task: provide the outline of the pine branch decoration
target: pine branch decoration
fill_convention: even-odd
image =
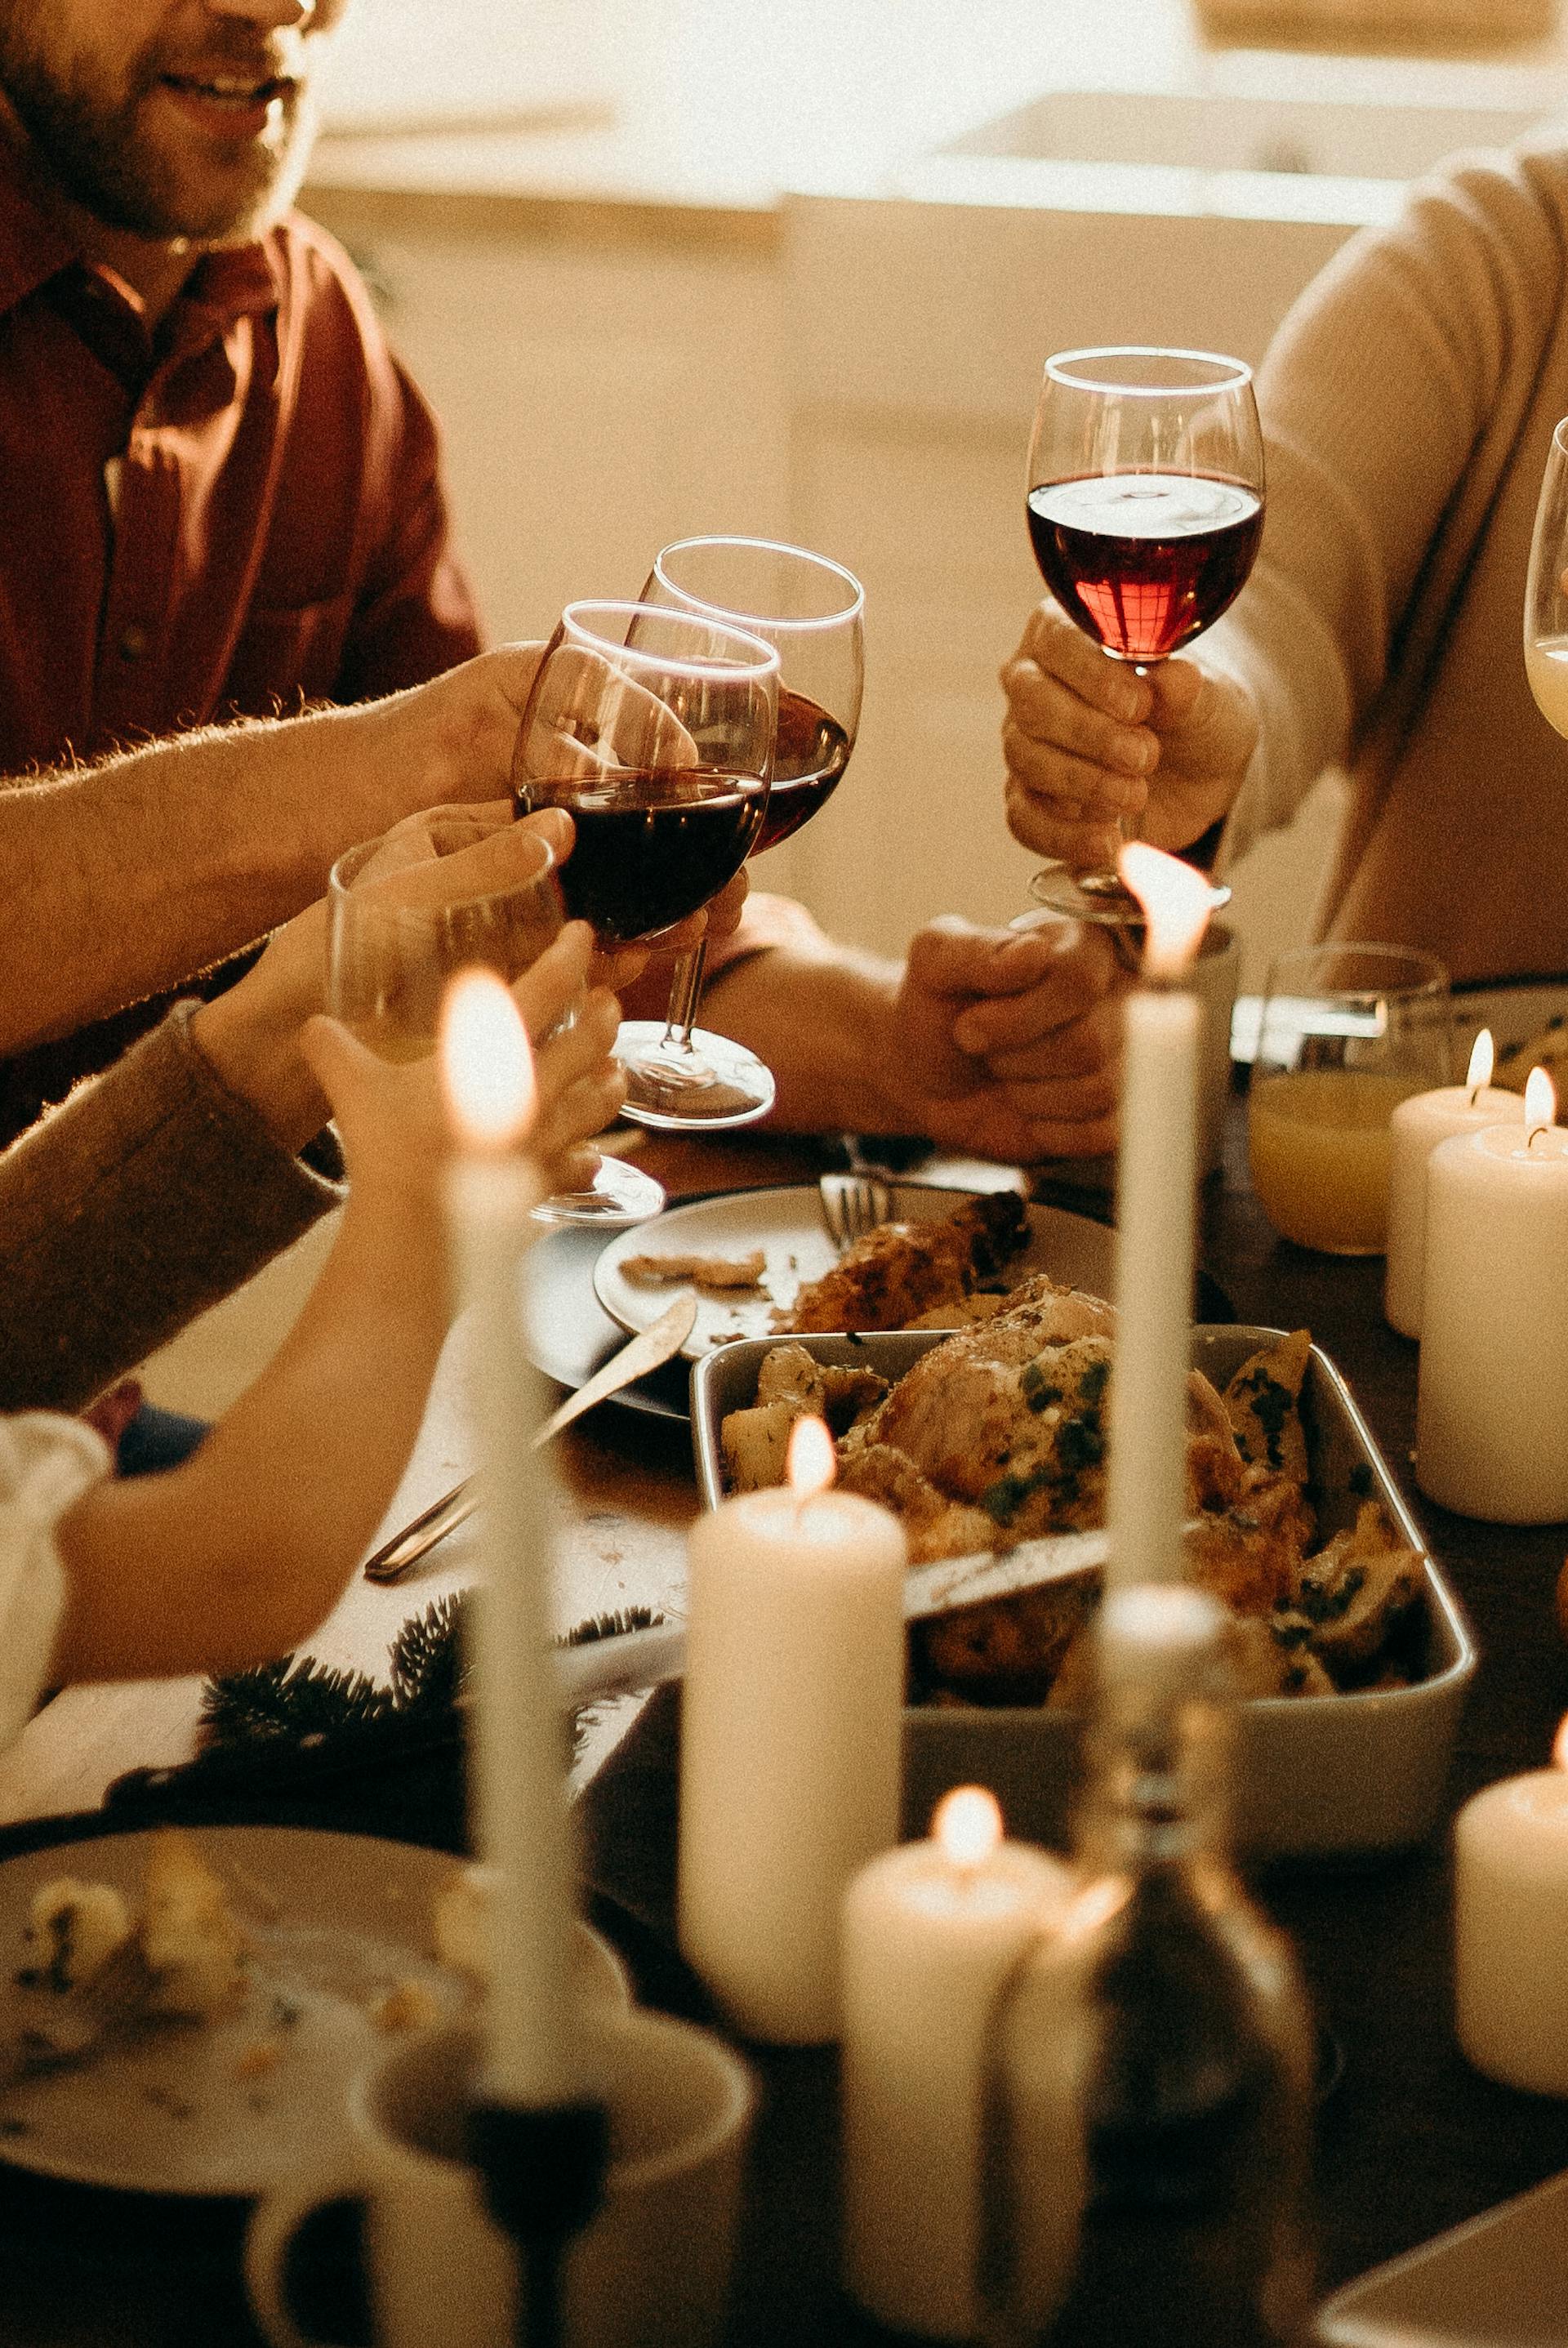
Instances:
[[[203,1689],[199,1746],[233,1746],[260,1738],[283,1739],[296,1746],[314,1746],[389,1721],[435,1723],[453,1714],[465,1691],[469,1670],[464,1646],[467,1593],[450,1593],[405,1622],[390,1651],[387,1684],[293,1655],[252,1670],[208,1681]],[[634,1630],[655,1627],[665,1619],[656,1610],[635,1604],[617,1612],[599,1614],[573,1627],[556,1643],[574,1647]]]

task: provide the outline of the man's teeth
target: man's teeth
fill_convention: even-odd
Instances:
[[[252,104],[276,92],[278,85],[270,77],[260,80],[217,77],[204,78],[192,77],[170,77],[178,87],[224,101]]]

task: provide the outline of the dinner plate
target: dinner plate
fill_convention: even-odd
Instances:
[[[1568,2335],[1568,2175],[1560,2175],[1403,2255],[1337,2291],[1318,2311],[1309,2336],[1323,2348],[1556,2348]]]
[[[168,2021],[130,2029],[69,2066],[14,2082],[0,2093],[0,2157],[41,2175],[103,2187],[206,2197],[256,2194],[318,2158],[341,2125],[351,2076],[389,2041],[372,2016],[380,2000],[400,1982],[422,1983],[447,2017],[462,2007],[468,1988],[431,1954],[433,1905],[459,1868],[449,1854],[374,1838],[290,1828],[234,1827],[203,1829],[191,1838],[227,1886],[250,1945],[250,1984],[235,2011],[210,2023]],[[50,1846],[0,1863],[0,2057],[8,2065],[26,1997],[13,1979],[33,1892],[63,1875],[116,1885],[134,1907],[144,1885],[150,1835],[139,1830]],[[607,1949],[584,1931],[584,1972],[617,1973]]]
[[[598,1254],[593,1287],[601,1305],[624,1329],[636,1331],[654,1322],[677,1293],[696,1292],[698,1313],[684,1354],[696,1360],[723,1342],[774,1334],[774,1312],[789,1306],[800,1286],[831,1269],[839,1254],[824,1226],[818,1188],[805,1185],[734,1193],[676,1207],[646,1223],[616,1235]],[[1112,1292],[1115,1235],[1109,1227],[1062,1209],[1030,1205],[1028,1245],[1007,1269],[1014,1283],[1037,1272],[1103,1297]],[[760,1288],[736,1292],[696,1290],[691,1282],[635,1280],[624,1270],[626,1259],[645,1253],[741,1257],[760,1248],[765,1260]],[[894,1215],[912,1220],[944,1215],[963,1194],[910,1184],[890,1185]]]

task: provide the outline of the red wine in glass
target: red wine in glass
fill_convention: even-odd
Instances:
[[[849,729],[806,695],[780,688],[774,771],[768,807],[751,855],[758,856],[790,838],[820,810],[847,767],[852,744]]]
[[[1146,471],[1075,477],[1037,487],[1027,494],[1027,516],[1034,552],[1044,580],[1068,615],[1110,654],[1134,662],[1157,662],[1178,651],[1213,623],[1233,601],[1250,572],[1263,530],[1263,498],[1244,483],[1219,477]]]
[[[697,766],[655,769],[608,769],[594,779],[522,784],[517,793],[517,812],[522,816],[546,805],[564,808],[573,817],[577,838],[572,853],[560,871],[569,916],[587,921],[603,941],[627,944],[682,920],[717,895],[756,847],[768,789],[760,778]]]

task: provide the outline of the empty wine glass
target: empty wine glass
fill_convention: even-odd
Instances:
[[[780,662],[777,737],[770,792],[752,858],[790,838],[825,805],[846,768],[858,727],[863,685],[863,591],[851,573],[825,556],[784,543],[737,536],[704,536],[677,541],[661,551],[642,592],[645,606],[685,610],[739,627],[775,647]],[[624,1116],[652,1128],[715,1129],[754,1122],[771,1107],[776,1093],[770,1071],[742,1045],[694,1026],[706,959],[705,941],[675,965],[666,1020],[626,1023],[619,1045],[629,1080]]]
[[[520,725],[512,777],[518,813],[556,805],[573,815],[577,839],[561,871],[566,907],[608,945],[634,942],[665,930],[708,902],[738,872],[760,831],[768,799],[777,725],[779,654],[762,640],[696,613],[624,602],[590,602],[568,605],[542,661]],[[607,1221],[611,1218],[590,1202],[557,1220]],[[624,1061],[634,1048],[639,1023],[629,1023],[616,1046]]]
[[[1250,573],[1261,538],[1264,514],[1264,452],[1250,368],[1236,359],[1202,352],[1130,346],[1075,350],[1047,361],[1027,456],[1026,513],[1033,550],[1046,584],[1067,615],[1111,657],[1132,664],[1140,674],[1185,646],[1225,612]],[[1057,863],[1037,874],[1030,893],[1057,910],[1104,923],[1136,924],[1142,916],[1113,868],[1078,874]]]
[[[1530,554],[1524,607],[1524,656],[1528,682],[1540,712],[1558,733],[1568,737],[1568,417],[1555,427],[1541,487]]]

